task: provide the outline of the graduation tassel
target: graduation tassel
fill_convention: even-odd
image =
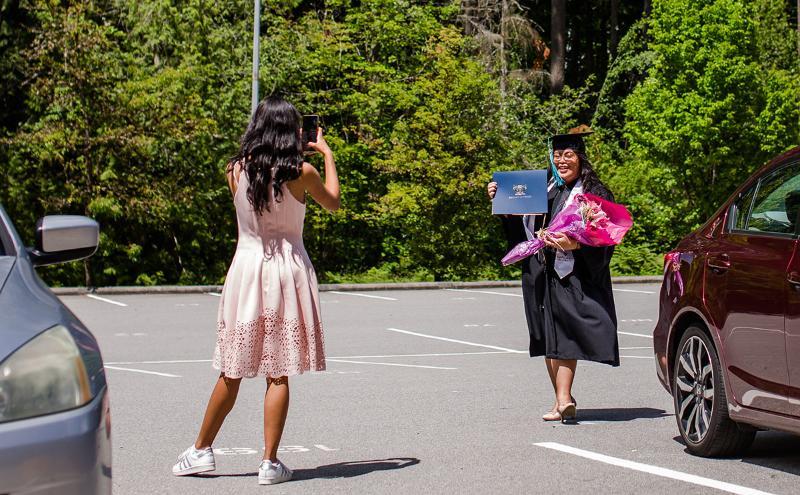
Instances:
[[[552,138],[548,138],[548,155],[551,171],[552,176],[555,183],[557,187],[564,186],[565,182],[558,173],[557,169],[554,162],[554,152],[553,147]]]

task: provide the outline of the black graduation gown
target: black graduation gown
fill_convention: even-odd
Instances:
[[[560,280],[554,269],[555,251],[546,247],[541,252],[522,261],[522,286],[525,310],[530,337],[529,356],[544,356],[548,358],[587,360],[619,367],[619,352],[617,336],[617,321],[612,290],[609,264],[614,247],[592,247],[581,245],[580,249],[572,251],[575,260],[573,272]],[[510,247],[526,239],[521,217],[502,217],[504,230]],[[570,187],[559,188],[555,187],[548,193],[549,221],[561,209],[569,194]],[[612,196],[604,187],[585,191],[613,201]],[[538,230],[541,226],[543,218],[537,217],[533,230]]]

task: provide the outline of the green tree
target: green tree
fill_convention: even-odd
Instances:
[[[652,38],[650,48],[656,56],[647,78],[625,101],[626,118],[624,131],[629,147],[626,159],[617,164],[622,196],[637,207],[637,217],[651,243],[664,252],[683,235],[703,222],[740,182],[771,156],[798,143],[800,135],[800,95],[796,64],[789,68],[783,47],[776,53],[774,47],[781,45],[774,33],[791,34],[780,10],[766,8],[767,0],[752,2],[741,0],[705,0],[693,2],[691,9],[682,0],[663,0],[654,3],[649,33]]]

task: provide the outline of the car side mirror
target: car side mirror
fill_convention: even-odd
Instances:
[[[95,253],[99,243],[99,224],[94,220],[85,216],[61,215],[41,217],[37,222],[35,247],[27,249],[33,266],[42,266],[84,259]]]

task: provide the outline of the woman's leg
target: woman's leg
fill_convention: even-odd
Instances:
[[[577,360],[553,360],[554,365],[556,372],[556,391],[557,401],[560,407],[573,402],[571,391],[574,379],[577,364]]]
[[[203,449],[211,446],[221,427],[228,413],[230,412],[234,405],[238,394],[241,378],[229,378],[221,374],[216,384],[208,403],[205,415],[194,447],[198,449]]]
[[[557,390],[557,384],[556,379],[557,369],[555,365],[556,360],[549,358],[545,358],[545,362],[550,380],[556,397],[555,403],[552,411],[554,412],[558,409]]]
[[[264,400],[264,438],[265,444],[264,459],[273,462],[277,462],[277,452],[287,416],[289,403],[289,391],[288,376],[275,377],[267,377],[268,385]]]

